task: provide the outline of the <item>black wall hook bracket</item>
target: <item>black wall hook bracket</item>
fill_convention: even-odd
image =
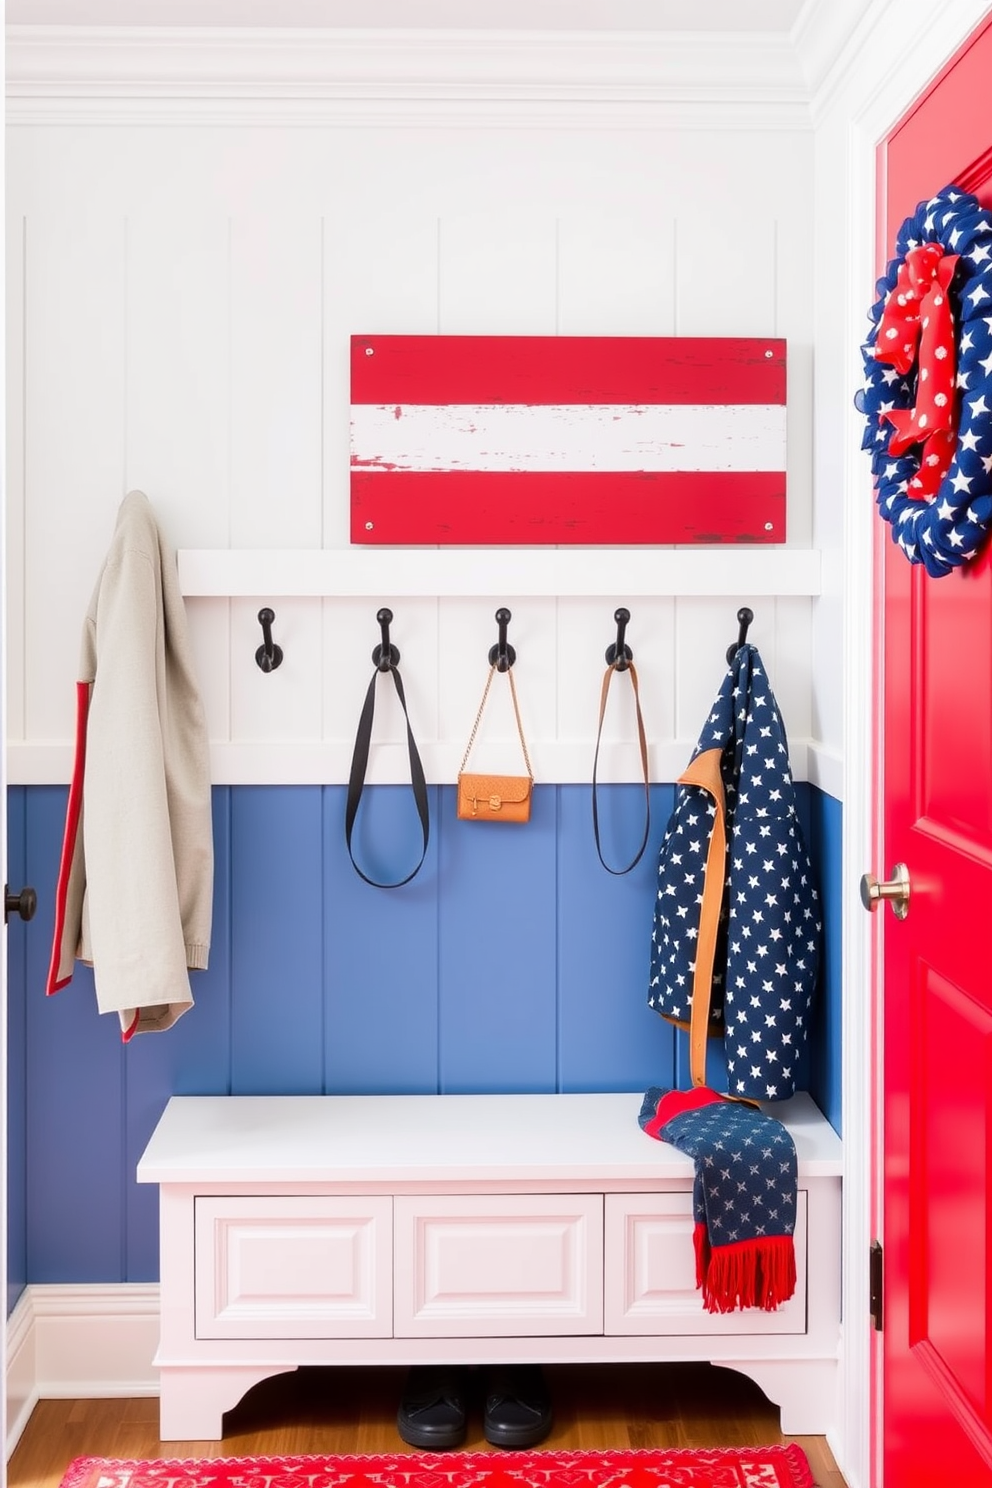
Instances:
[[[271,629],[274,618],[274,611],[268,607],[264,607],[258,613],[258,620],[262,627],[263,643],[256,651],[255,656],[256,663],[263,672],[268,673],[276,669],[281,663],[283,659],[283,653],[282,648],[273,642]]]
[[[626,627],[630,619],[630,613],[626,608],[622,607],[615,610],[614,619],[617,625],[617,640],[606,649],[605,658],[607,665],[614,666],[617,671],[626,670],[633,657],[632,649],[625,644],[625,635]]]
[[[495,617],[498,627],[498,642],[489,650],[488,657],[490,665],[495,667],[500,672],[507,672],[516,660],[516,653],[512,645],[507,643],[507,628],[512,614],[506,607],[502,607],[496,611]]]
[[[383,607],[377,613],[376,619],[380,626],[381,634],[381,643],[375,646],[372,652],[372,662],[380,672],[388,672],[397,665],[400,659],[400,653],[397,647],[390,642],[389,629],[393,619],[393,613],[389,608]]]
[[[748,630],[754,618],[753,611],[747,607],[741,607],[736,614],[739,626],[738,640],[727,649],[726,658],[728,665],[732,663],[737,650],[746,643]]]

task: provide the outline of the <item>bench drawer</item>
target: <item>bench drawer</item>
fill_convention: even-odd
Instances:
[[[195,1334],[201,1339],[389,1337],[392,1324],[392,1199],[388,1196],[349,1197],[272,1195],[249,1197],[198,1196],[195,1200]]]
[[[601,1334],[602,1330],[602,1253],[603,1200],[600,1194],[560,1195],[498,1194],[482,1196],[398,1196],[395,1200],[395,1332],[398,1337]]]
[[[666,1336],[703,1336],[721,1334],[803,1334],[806,1330],[806,1227],[807,1193],[801,1189],[798,1194],[795,1238],[797,1285],[793,1298],[772,1313],[751,1308],[727,1314],[706,1313],[695,1281],[692,1194],[687,1190],[672,1193],[607,1194],[605,1220],[605,1333]]]

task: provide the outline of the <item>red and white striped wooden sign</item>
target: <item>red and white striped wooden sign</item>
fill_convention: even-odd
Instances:
[[[786,442],[786,351],[784,340],[734,338],[355,336],[351,348],[351,541],[364,544],[586,544],[779,543],[785,540]]]

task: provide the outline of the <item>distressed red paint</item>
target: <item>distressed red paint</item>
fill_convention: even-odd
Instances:
[[[782,543],[785,538],[785,342],[772,338],[530,337],[357,336],[352,339],[352,542],[367,544],[551,544]]]

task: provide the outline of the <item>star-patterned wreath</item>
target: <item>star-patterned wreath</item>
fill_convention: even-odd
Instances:
[[[870,451],[880,515],[892,525],[892,537],[911,562],[923,565],[932,577],[943,576],[975,556],[992,527],[992,213],[981,208],[976,198],[952,184],[918,207],[897,234],[896,255],[876,287],[879,296],[869,313],[873,326],[862,349],[866,374],[864,388],[854,400],[867,421],[861,447]]]

